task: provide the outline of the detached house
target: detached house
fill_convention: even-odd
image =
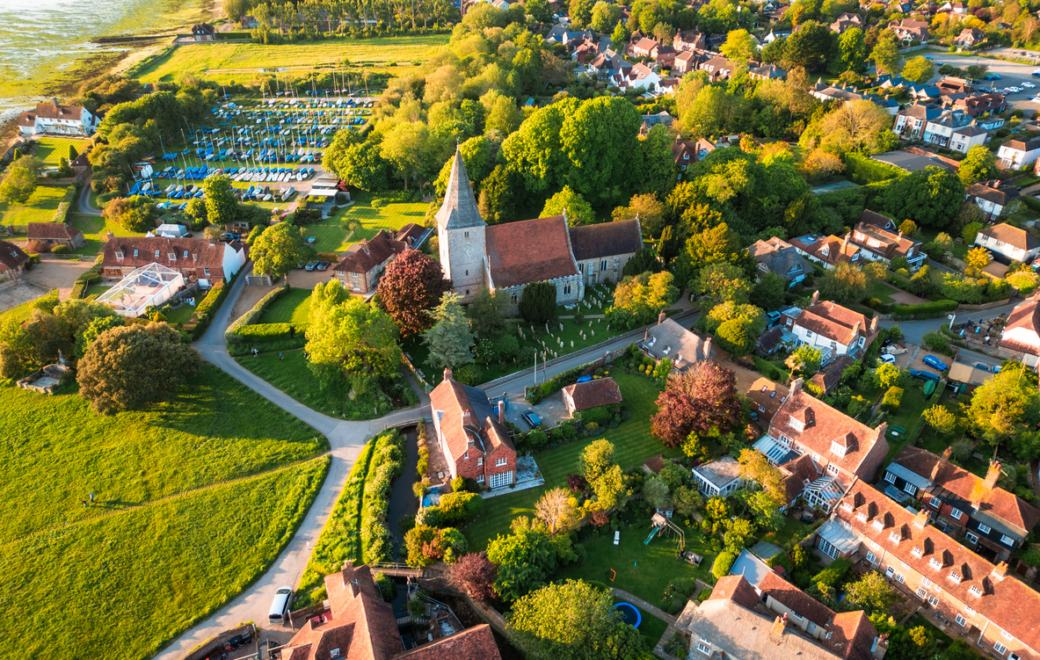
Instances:
[[[332,276],[337,278],[348,291],[361,295],[368,295],[375,292],[379,281],[387,265],[399,254],[408,249],[418,249],[432,231],[409,222],[393,236],[385,230],[381,230],[370,240],[364,240],[352,246],[332,270]]]
[[[978,118],[981,114],[995,114],[1003,112],[1007,109],[1006,97],[999,93],[986,93],[968,96],[955,100],[953,107],[974,118]],[[990,122],[1000,122],[995,126],[991,126],[988,121],[985,125],[977,122],[981,127],[990,130],[1003,126],[1004,120],[1000,118],[992,118]]]
[[[672,47],[678,52],[686,52],[706,49],[706,40],[703,34],[696,30],[685,30],[677,33],[673,41]]]
[[[53,247],[61,245],[66,246],[70,251],[83,246],[85,242],[85,238],[83,232],[65,223],[28,223],[27,230],[27,240],[43,243]]]
[[[648,356],[659,362],[667,357],[673,362],[673,371],[682,372],[701,361],[710,359],[712,353],[710,336],[706,339],[682,326],[673,319],[664,317],[663,311],[656,325],[650,327],[645,330],[643,342],[640,347]]]
[[[923,42],[927,41],[930,35],[927,22],[904,17],[899,23],[894,22],[890,23],[889,27],[904,44],[908,44],[913,41]]]
[[[5,241],[0,241],[0,282],[19,279],[24,270],[29,260],[29,256],[20,248],[12,243]]]
[[[573,416],[575,412],[580,412],[597,407],[622,403],[623,399],[619,386],[613,378],[607,377],[588,381],[574,383],[563,388],[562,397],[567,410]]]
[[[851,233],[842,238],[833,235],[826,237],[815,234],[793,238],[790,243],[798,253],[806,257],[811,261],[821,263],[827,271],[834,269],[838,263],[845,261],[856,264],[860,262],[859,248],[849,242]]]
[[[1001,561],[1009,560],[1011,552],[1019,548],[1040,519],[1040,512],[1017,496],[996,485],[1001,473],[1001,463],[992,461],[985,478],[981,478],[949,462],[952,449],[947,448],[940,457],[917,447],[906,447],[897,455],[884,474],[885,493],[900,503],[912,498],[920,500],[936,525],[952,536],[963,539],[970,548]]]
[[[688,166],[698,162],[716,149],[716,145],[704,138],[699,138],[695,141],[688,141],[682,139],[681,135],[677,135],[672,147],[675,165],[681,172],[685,172]]]
[[[504,408],[500,403],[497,414],[482,390],[459,383],[452,378],[452,371],[446,368],[443,381],[430,393],[432,418],[436,432],[437,441],[448,465],[452,479],[460,476],[474,479],[477,483],[493,489],[506,487],[515,483],[516,457],[515,445],[504,425]]]
[[[891,219],[866,209],[852,232],[851,243],[859,248],[861,256],[870,261],[880,261],[890,266],[892,260],[901,257],[906,258],[912,272],[917,270],[927,261],[927,256],[921,250],[921,242],[904,236]]]
[[[1021,195],[1015,186],[1002,186],[998,180],[981,182],[970,185],[966,191],[967,199],[975,202],[986,215],[986,222],[994,220],[1006,211],[1010,212],[1021,204],[1019,200]],[[1005,225],[1000,226],[1006,226],[1018,232],[1027,233],[1022,230]],[[1006,255],[1021,262],[1026,260]],[[998,253],[1005,254],[1002,249],[995,249]],[[1024,239],[1020,237],[1016,242],[1021,244]]]
[[[154,262],[180,272],[188,282],[198,282],[202,288],[209,288],[213,283],[225,282],[243,266],[247,258],[247,247],[240,242],[220,243],[203,239],[151,237],[117,237],[109,231],[103,255],[102,274],[107,279],[121,279],[140,267]]]
[[[1005,325],[999,345],[1001,356],[1019,359],[1019,355],[1025,354],[1026,363],[1034,367],[1037,363],[1037,356],[1040,356],[1040,294],[1037,294],[1017,305],[1010,314]]]
[[[812,304],[793,319],[787,317],[784,323],[797,338],[800,344],[809,345],[822,350],[825,364],[831,358],[847,354],[855,356],[866,349],[878,334],[878,316],[868,320],[863,314],[848,309],[831,301],[818,301],[819,291],[814,291],[812,298]]]
[[[780,276],[790,284],[801,282],[813,271],[811,264],[802,256],[798,252],[794,246],[778,237],[771,237],[768,241],[760,240],[748,247],[748,252],[757,261],[759,273],[772,272]]]
[[[20,133],[24,135],[34,135],[51,134],[69,136],[80,136],[85,137],[93,134],[101,120],[83,106],[61,105],[55,98],[49,103],[41,103],[37,104],[35,111],[23,112],[19,117],[18,124]]]
[[[957,37],[954,42],[958,47],[965,48],[970,48],[980,44],[986,40],[985,33],[976,28],[964,28]]]
[[[983,247],[1003,257],[1009,261],[1017,261],[1023,263],[1031,263],[1040,253],[1040,240],[1026,230],[1011,226],[1005,223],[1001,223],[981,230],[977,233],[974,245]]]
[[[1000,146],[996,156],[999,167],[1013,170],[1022,168],[1035,163],[1040,155],[1040,139],[1034,138],[1027,140],[1016,139],[1007,142]]]
[[[213,26],[204,22],[202,23],[193,25],[191,31],[192,37],[195,42],[211,42],[215,40],[215,30]]]
[[[896,114],[893,131],[905,139],[919,139],[923,137],[925,128],[928,122],[938,118],[943,113],[942,109],[935,105],[924,103],[915,103],[901,110]]]

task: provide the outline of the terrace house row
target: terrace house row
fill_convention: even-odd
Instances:
[[[117,237],[109,231],[103,255],[102,274],[107,279],[121,279],[138,268],[152,263],[156,263],[180,272],[188,282],[198,282],[203,289],[215,283],[225,282],[241,269],[247,258],[247,246],[237,241],[227,243],[217,242],[204,239],[151,237]]]
[[[931,525],[928,507],[916,513],[894,501],[864,481],[858,481],[849,489],[827,523],[818,530],[815,543],[820,552],[830,558],[847,557],[867,568],[881,572],[899,588],[957,628],[971,644],[990,656],[1012,660],[1040,660],[1040,594],[1009,574],[1007,563],[993,564]]]

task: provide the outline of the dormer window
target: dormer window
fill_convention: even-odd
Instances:
[[[962,581],[962,577],[957,571],[952,571],[948,577],[950,580],[956,584],[958,584]]]
[[[184,250],[183,253],[183,258],[186,259],[189,257],[189,252],[186,250]]]
[[[881,519],[875,519],[872,524],[873,528],[877,531],[882,531],[884,527],[884,525]]]
[[[843,503],[842,507],[845,511],[850,512],[852,512],[853,508],[853,506],[851,502],[847,501]]]
[[[923,557],[923,550],[919,547],[915,546],[912,550],[911,553],[914,557],[919,558]]]
[[[974,585],[970,587],[969,592],[972,596],[981,597],[983,593],[981,589],[978,586]]]
[[[865,512],[861,512],[856,515],[857,520],[863,523],[867,523],[867,517]]]
[[[901,534],[897,531],[892,531],[889,536],[889,540],[896,544],[898,544],[902,539]]]
[[[846,452],[846,447],[843,445],[835,441],[832,441],[830,449],[832,453],[840,457],[844,457]]]
[[[160,250],[156,249],[154,254],[154,258],[157,259],[159,259],[160,255]]]
[[[121,250],[117,250],[115,253],[115,257],[120,260],[124,259],[125,253]]]
[[[930,567],[935,570],[938,570],[942,568],[942,563],[936,558],[932,558],[929,563]]]

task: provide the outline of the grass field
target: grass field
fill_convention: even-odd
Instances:
[[[60,158],[68,158],[69,154],[69,145],[74,145],[78,153],[83,153],[89,143],[89,140],[52,137],[42,137],[37,140],[37,148],[35,156],[41,160],[47,166],[58,166]]]
[[[71,213],[69,225],[81,230],[84,234],[85,240],[84,245],[76,250],[75,254],[95,255],[103,250],[107,234],[110,230],[117,236],[140,236],[116,223],[107,221],[104,217],[88,215],[80,213]]]
[[[40,185],[27,202],[23,205],[0,202],[0,224],[19,226],[23,227],[32,222],[51,222],[55,212],[66,192],[65,187],[46,186]]]
[[[207,295],[208,291],[200,297],[195,297],[195,305],[183,304],[166,315],[167,321],[172,324],[177,324],[182,325],[188,322],[193,317],[198,305],[200,305]]]
[[[260,318],[259,323],[290,323],[298,327],[309,324],[312,290],[296,288],[291,288],[288,292],[277,299],[266,308]]]
[[[239,78],[250,77],[253,69],[298,68],[304,69],[323,66],[339,66],[347,59],[355,66],[426,60],[434,47],[447,44],[450,35],[429,35],[365,39],[361,40],[339,39],[282,45],[242,44],[213,44],[180,46],[170,54],[154,61],[140,72],[138,78],[145,82],[174,81],[184,73],[236,73]]]
[[[188,625],[232,597],[269,565],[307,510],[328,466],[324,459],[310,460],[328,449],[327,441],[311,428],[272,405],[213,366],[204,366],[196,380],[184,387],[178,399],[145,411],[106,416],[95,415],[69,384],[52,397],[8,386],[0,388],[0,426],[6,430],[0,453],[3,474],[0,496],[11,504],[0,525],[0,591],[7,603],[34,603],[31,610],[0,623],[0,634],[74,655],[104,655],[105,649],[120,648],[120,657],[148,657]],[[90,493],[95,493],[95,504],[83,506]],[[136,604],[131,616],[124,607],[127,601]]]
[[[34,299],[0,313],[0,322],[4,321],[10,318],[18,322],[28,319],[32,312],[33,306],[40,299]],[[49,293],[56,295],[59,290],[55,289]]]
[[[545,479],[545,486],[488,499],[481,514],[463,530],[473,551],[486,548],[488,541],[501,534],[508,534],[511,521],[521,515],[533,516],[535,503],[546,490],[566,484],[566,473],[578,471],[579,457],[583,449],[593,441],[604,438],[614,444],[616,461],[623,469],[640,464],[646,459],[663,452],[668,456],[681,455],[678,449],[669,450],[650,433],[650,416],[656,412],[655,401],[660,389],[650,379],[617,371],[611,374],[619,383],[626,405],[633,416],[614,429],[594,438],[581,438],[568,444],[536,454],[535,458]],[[584,576],[601,581],[602,576]],[[629,590],[628,586],[615,584],[624,589]]]
[[[402,202],[379,200],[378,208],[373,208],[372,201],[379,198],[367,193],[361,193],[356,195],[351,206],[339,210],[329,218],[318,223],[306,225],[306,235],[317,237],[313,247],[319,252],[341,252],[363,239],[370,240],[383,228],[393,233],[409,223],[421,224],[425,216],[427,205],[422,203]],[[361,223],[361,230],[348,238],[348,231],[345,222],[355,219]]]

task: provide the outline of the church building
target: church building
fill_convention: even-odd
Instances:
[[[625,264],[643,245],[638,219],[568,228],[566,214],[488,226],[481,217],[464,164],[457,149],[443,203],[436,215],[441,265],[452,284],[452,290],[466,302],[471,301],[482,287],[506,293],[515,305],[519,301],[524,287],[530,283],[548,281],[556,286],[558,304],[569,304],[583,300],[586,285],[619,282]]]

